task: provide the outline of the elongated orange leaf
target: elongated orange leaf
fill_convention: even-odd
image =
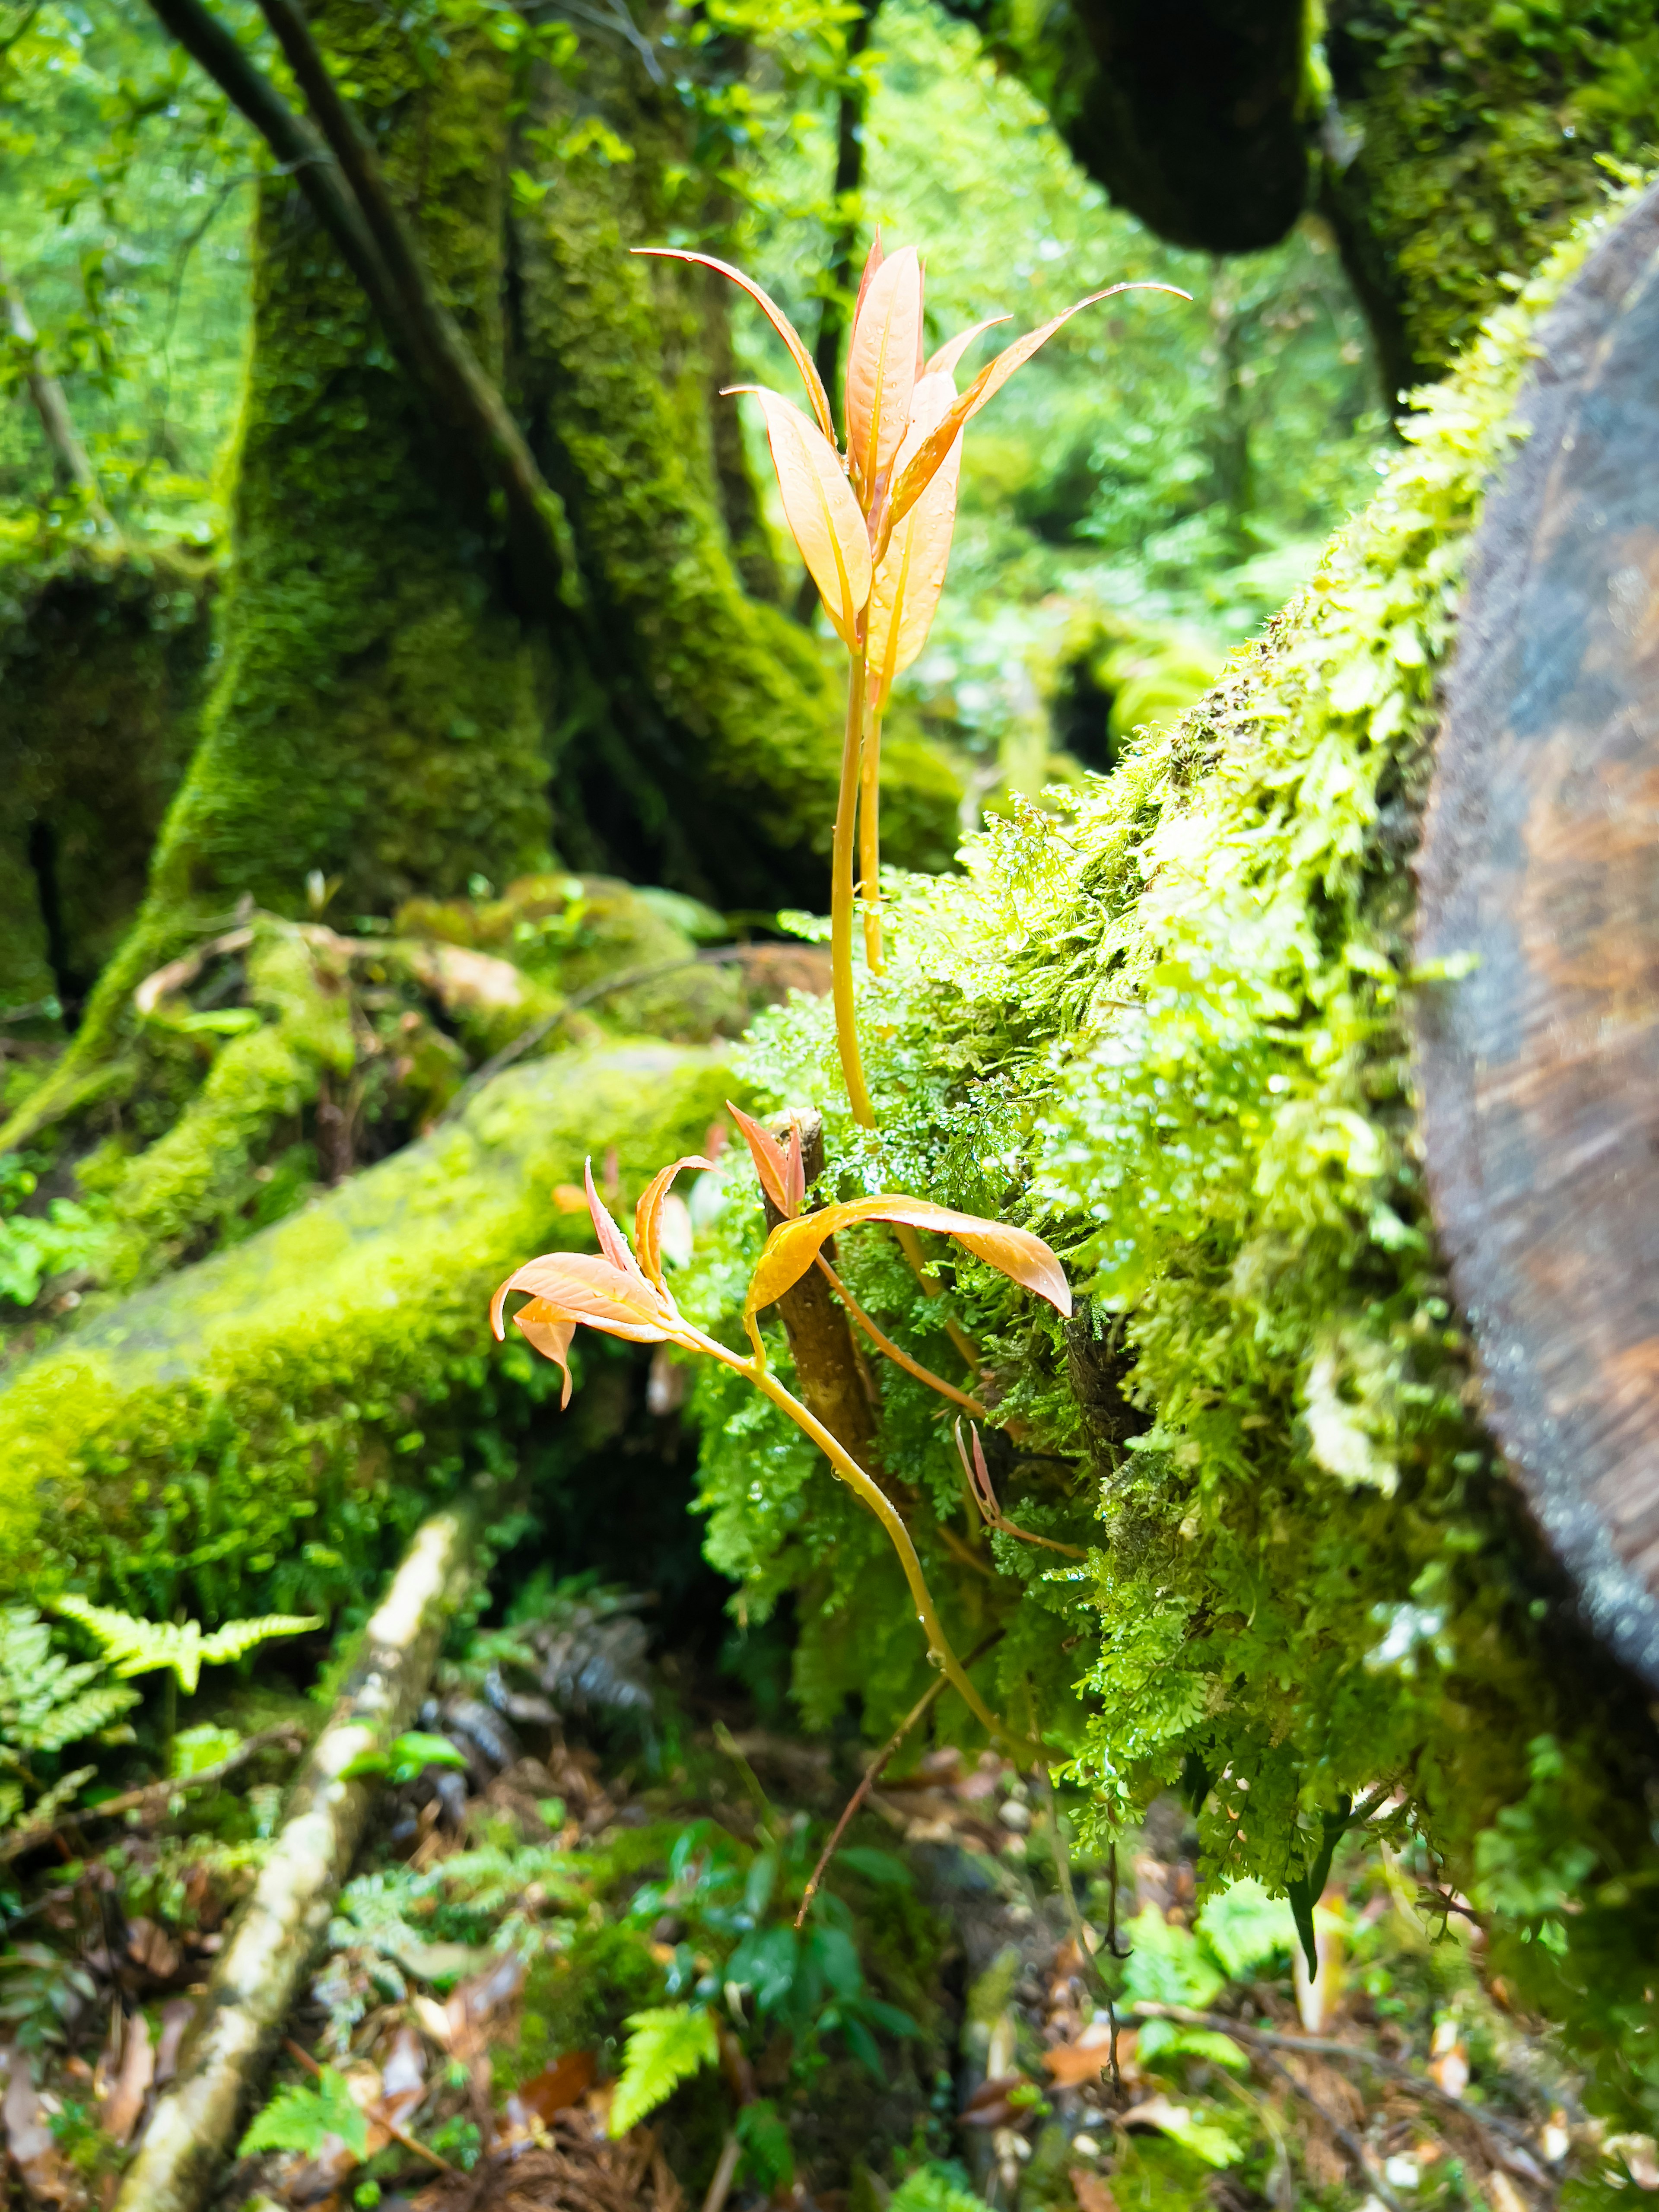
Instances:
[[[735,392],[754,393],[763,404],[786,518],[832,625],[848,649],[857,649],[859,621],[869,596],[872,565],[867,529],[834,447],[796,408],[764,387],[737,386]]]
[[[561,1398],[561,1410],[568,1406],[574,1386],[568,1356],[577,1323],[560,1316],[556,1309],[544,1300],[532,1298],[513,1316],[514,1322],[535,1350],[560,1367],[564,1378]]]
[[[916,375],[923,302],[921,270],[915,248],[907,247],[884,260],[869,282],[850,336],[846,376],[845,410],[848,459],[868,507],[877,483],[884,478],[904,437]]]
[[[685,1156],[658,1172],[642,1193],[635,1209],[635,1241],[638,1264],[647,1279],[660,1290],[665,1291],[661,1260],[661,1226],[664,1205],[678,1173],[689,1170],[708,1170],[713,1163],[700,1156]]]
[[[1085,307],[1131,289],[1154,289],[1186,300],[1191,296],[1176,288],[1152,283],[1121,283],[1088,296],[1035,331],[1015,341],[988,365],[932,432],[894,482],[884,526],[890,532],[915,503],[944,461],[959,433],[1019,368],[1073,316]]]
[[[641,257],[673,258],[711,269],[739,286],[761,307],[788,349],[801,375],[818,425],[832,447],[836,443],[836,430],[828,398],[810,351],[781,308],[757,283],[738,268],[710,255],[680,249],[635,247],[630,251]]]
[[[585,1162],[585,1188],[588,1210],[605,1258],[622,1273],[644,1279],[632,1252],[600,1196],[592,1178],[591,1158]]]
[[[811,1267],[823,1243],[848,1227],[874,1219],[951,1235],[981,1259],[1069,1316],[1072,1309],[1071,1295],[1058,1259],[1046,1243],[1030,1232],[950,1209],[924,1200],[887,1193],[835,1204],[781,1224],[770,1235],[751,1279],[746,1309],[754,1313],[770,1304]]]
[[[790,1146],[781,1146],[763,1126],[727,1101],[727,1107],[746,1142],[763,1191],[778,1212],[787,1219],[799,1212],[805,1194],[798,1130],[792,1128]]]
[[[667,1335],[677,1320],[662,1293],[636,1272],[624,1272],[597,1255],[552,1254],[533,1259],[515,1271],[495,1291],[490,1308],[491,1326],[498,1340],[504,1334],[502,1313],[506,1295],[514,1291],[525,1291],[549,1310],[536,1316],[538,1322],[565,1322],[586,1324],[632,1341],[657,1341]]]
[[[872,283],[885,258],[882,243],[880,227],[878,222],[862,273],[850,326],[855,329]]]
[[[925,364],[924,374],[943,374],[953,376],[956,368],[969,345],[986,331],[1012,319],[1006,313],[988,318],[946,342]]]
[[[866,628],[870,702],[877,715],[884,711],[896,676],[913,663],[922,649],[937,609],[948,565],[959,485],[963,441],[960,436],[915,505],[894,531],[873,576]],[[901,467],[948,410],[956,394],[948,373],[930,371],[915,388],[910,428],[898,457]]]

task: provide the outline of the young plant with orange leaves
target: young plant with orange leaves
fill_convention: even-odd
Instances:
[[[849,337],[844,393],[845,451],[839,447],[829,398],[808,349],[775,302],[745,273],[711,255],[655,246],[635,252],[708,266],[737,284],[759,305],[789,349],[806,389],[813,419],[764,387],[737,386],[761,400],[787,521],[849,661],[848,704],[832,853],[831,945],[834,1006],[840,1059],[854,1119],[867,1128],[876,1123],[856,1035],[853,957],[854,904],[862,891],[866,963],[878,975],[884,967],[879,892],[878,782],[882,723],[896,678],[920,655],[938,606],[948,567],[966,425],[1038,349],[1080,309],[1132,289],[1180,293],[1164,284],[1119,284],[1093,294],[1006,349],[958,395],[954,371],[972,341],[1006,316],[981,322],[924,358],[924,270],[915,246],[884,255],[878,230],[863,274]]]
[[[1030,1232],[899,1194],[867,1195],[803,1212],[805,1186],[798,1135],[783,1146],[734,1108],[762,1182],[783,1218],[769,1234],[748,1285],[742,1318],[751,1351],[742,1355],[701,1330],[679,1311],[664,1273],[661,1231],[664,1206],[677,1175],[712,1164],[702,1158],[683,1158],[653,1176],[637,1203],[632,1249],[599,1196],[589,1164],[586,1176],[587,1205],[600,1249],[597,1254],[550,1254],[532,1260],[511,1274],[494,1295],[489,1316],[497,1340],[505,1334],[505,1301],[511,1292],[526,1294],[512,1319],[531,1346],[560,1367],[565,1378],[561,1406],[568,1404],[573,1388],[568,1355],[577,1328],[583,1325],[629,1341],[672,1344],[732,1368],[766,1396],[826,1455],[834,1471],[882,1524],[900,1560],[932,1656],[987,1730],[1030,1751],[989,1710],[951,1648],[938,1615],[909,1528],[895,1504],[854,1456],[772,1372],[758,1317],[817,1263],[830,1237],[866,1222],[884,1222],[946,1235],[1065,1315],[1071,1313],[1071,1295],[1059,1261],[1048,1244]]]

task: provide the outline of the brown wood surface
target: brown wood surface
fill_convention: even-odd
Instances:
[[[1488,500],[1474,544],[1419,859],[1419,959],[1475,955],[1474,972],[1419,993],[1417,1038],[1424,1139],[1434,1214],[1478,1347],[1489,1420],[1601,1637],[1652,1686],[1659,1686],[1659,191],[1624,216],[1544,322],[1517,415],[1528,434]]]

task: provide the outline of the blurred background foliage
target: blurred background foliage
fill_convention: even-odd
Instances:
[[[874,19],[840,0],[720,0],[708,10],[669,9],[654,47],[695,118],[695,164],[716,187],[722,230],[678,233],[750,266],[810,337],[830,300],[837,232],[848,229],[860,258],[873,226],[927,251],[932,340],[1000,312],[1027,327],[1104,283],[1149,278],[1189,291],[1192,303],[1132,295],[1079,320],[1001,397],[969,449],[951,578],[928,652],[906,682],[907,703],[931,737],[961,752],[969,811],[1111,760],[1125,735],[1199,696],[1226,653],[1311,573],[1320,543],[1367,495],[1387,431],[1364,324],[1321,220],[1309,216],[1279,247],[1226,260],[1164,245],[1082,173],[1026,86],[988,59],[976,31],[921,0],[894,0]],[[57,372],[117,523],[135,539],[216,546],[250,309],[251,133],[137,0],[44,0],[0,23],[0,262],[40,340],[0,339],[7,405],[0,413],[0,552],[32,563],[84,520],[59,488],[26,383],[37,362]],[[583,45],[608,36],[585,21],[543,24],[467,2],[435,11],[434,26],[483,13],[505,46],[529,40],[580,82]],[[839,110],[849,96],[863,112],[861,190],[835,191]],[[747,302],[735,319],[744,374],[783,382],[775,343]],[[635,149],[597,122],[561,161],[629,162]],[[793,550],[772,513],[773,548],[793,591]],[[546,185],[520,168],[520,194]]]

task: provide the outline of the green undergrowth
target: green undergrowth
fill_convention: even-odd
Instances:
[[[1016,1725],[1038,1720],[1091,1789],[1103,1836],[1170,1787],[1197,1810],[1207,1884],[1253,1874],[1276,1893],[1310,1881],[1353,1802],[1382,1788],[1455,1886],[1488,1913],[1492,1961],[1590,2058],[1595,2108],[1649,2130],[1659,2113],[1659,2058],[1645,2030],[1659,1916],[1659,1846],[1650,1822],[1659,1766],[1645,1705],[1589,1644],[1476,1415],[1470,1345],[1433,1248],[1408,1085],[1408,1002],[1444,982],[1412,969],[1409,860],[1463,550],[1490,472],[1503,466],[1534,326],[1599,234],[1593,222],[1487,325],[1448,384],[1423,396],[1372,507],[1331,544],[1310,586],[1179,722],[1143,732],[1111,777],[989,829],[956,879],[893,878],[891,973],[861,988],[862,1033],[881,1133],[866,1139],[845,1118],[826,1010],[801,1001],[763,1020],[744,1069],[775,1101],[820,1103],[840,1187],[905,1190],[1036,1227],[1060,1249],[1080,1307],[1070,1327],[964,1257],[945,1266],[950,1305],[981,1346],[994,1408],[990,1466],[1007,1516],[1088,1553],[1073,1561],[974,1529],[938,1401],[884,1370],[886,1462],[917,1494],[917,1535],[953,1637],[1005,1632],[981,1677]],[[776,1419],[720,1376],[699,1387],[711,1553],[761,1615],[787,1590],[806,1598],[795,1686],[820,1720],[854,1697],[878,1735],[927,1682],[921,1645],[878,1533]],[[872,1231],[842,1254],[858,1292],[944,1374],[959,1375],[933,1309]],[[704,1311],[731,1311],[749,1235],[740,1206],[707,1250]]]
[[[255,1237],[125,1299],[71,1336],[13,1369],[0,1389],[0,1553],[12,1589],[79,1587],[162,1618],[180,1602],[210,1622],[233,1613],[323,1609],[353,1595],[434,1498],[472,1475],[511,1482],[515,1440],[557,1381],[521,1346],[494,1352],[485,1325],[489,1293],[516,1262],[580,1234],[554,1200],[555,1186],[580,1182],[584,1156],[615,1151],[618,1173],[636,1187],[661,1159],[698,1149],[732,1080],[716,1052],[648,1042],[583,1048],[501,1075],[455,1119]]]

